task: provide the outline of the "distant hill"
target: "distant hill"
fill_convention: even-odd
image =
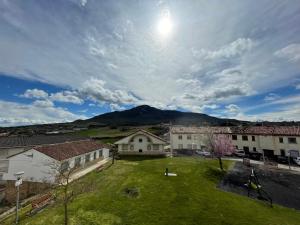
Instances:
[[[130,126],[149,125],[159,124],[164,123],[168,123],[184,125],[217,125],[221,126],[230,125],[239,125],[243,123],[249,123],[249,122],[230,119],[223,119],[215,117],[200,113],[183,112],[174,110],[163,110],[148,106],[149,105],[143,105],[127,110],[107,113],[85,120],[78,121],[74,121],[74,123],[85,124],[92,124],[107,125],[111,126],[113,125],[117,126],[124,125]]]

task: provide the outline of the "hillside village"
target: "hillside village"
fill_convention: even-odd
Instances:
[[[300,225],[300,1],[212,0],[208,1],[192,0],[101,0],[0,0],[0,225],[264,225]]]
[[[248,162],[244,165],[260,166],[264,164],[264,168],[277,168],[284,171],[300,172],[300,127],[296,126],[199,126],[173,125],[164,125],[156,128],[152,125],[148,127],[121,129],[113,139],[98,139],[100,132],[97,136],[93,131],[92,136],[75,134],[56,134],[25,136],[16,136],[0,137],[1,149],[1,169],[0,173],[1,181],[1,191],[2,211],[14,205],[15,199],[15,191],[14,182],[19,179],[23,180],[20,186],[20,201],[33,198],[33,202],[52,192],[51,187],[61,182],[61,175],[70,172],[67,182],[75,182],[82,177],[116,160],[125,159],[129,157],[152,158],[183,158],[187,157],[194,158],[205,158],[210,160],[216,158],[222,158],[225,163],[229,160],[238,163]],[[218,149],[217,144],[220,140],[227,145],[226,150]],[[41,208],[49,204],[47,199],[41,203]],[[286,205],[277,199],[273,195],[275,203]],[[300,205],[291,203],[291,207],[300,208]],[[21,170],[22,176],[16,176]],[[154,131],[157,135],[151,132]]]

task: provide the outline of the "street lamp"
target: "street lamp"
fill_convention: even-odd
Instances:
[[[14,174],[14,175],[16,178],[15,186],[17,189],[16,205],[16,219],[15,223],[18,224],[19,217],[18,213],[19,209],[19,187],[22,183],[22,176],[24,173],[25,172],[21,171]]]

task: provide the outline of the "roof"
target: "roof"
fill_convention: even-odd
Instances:
[[[184,134],[203,134],[212,132],[213,133],[230,133],[230,127],[190,127],[178,126],[174,126],[172,127],[171,128],[171,133]]]
[[[85,140],[83,141],[79,141],[69,142],[57,144],[47,145],[41,146],[34,148],[35,150],[40,152],[50,157],[59,161],[60,161],[74,157],[78,155],[80,155],[94,151],[100,149],[107,147],[107,145],[101,144],[95,141],[89,140]]]
[[[171,133],[184,134],[195,134],[212,132],[213,133],[235,134],[245,134],[262,135],[281,136],[279,135],[286,136],[300,136],[300,127],[298,126],[257,126],[235,127],[191,127],[175,126],[171,128]]]
[[[251,134],[262,135],[287,136],[300,136],[300,127],[298,126],[250,126],[248,127],[232,127],[231,130],[232,133],[243,134]]]
[[[121,139],[114,143],[117,144],[127,138],[136,134],[140,132],[145,133],[143,134],[148,135],[161,141],[165,143],[167,143],[166,140],[163,139],[156,135],[153,135],[155,134],[149,132],[142,129],[138,129],[140,130],[137,130],[134,132],[128,135],[124,138]]]
[[[3,148],[24,147],[30,147],[48,144],[62,143],[68,141],[76,141],[81,140],[88,139],[87,137],[83,137],[74,135],[36,135],[32,136],[18,136],[0,137],[0,149]]]

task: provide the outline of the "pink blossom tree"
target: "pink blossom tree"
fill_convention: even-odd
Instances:
[[[223,171],[222,157],[224,157],[226,155],[231,155],[235,150],[230,138],[229,139],[228,135],[222,134],[215,134],[211,135],[212,140],[210,140],[211,146],[211,150],[214,156],[218,158],[221,171],[222,169]]]

